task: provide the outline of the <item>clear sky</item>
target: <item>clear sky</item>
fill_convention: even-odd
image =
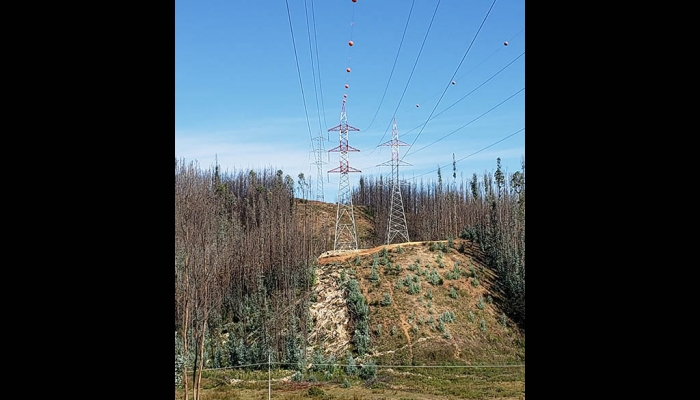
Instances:
[[[198,162],[203,169],[214,165],[215,156],[224,171],[279,169],[296,179],[300,171],[312,182],[310,199],[316,198],[318,168],[315,157],[316,138],[322,134],[324,201],[337,202],[339,174],[326,172],[339,166],[339,153],[327,151],[339,145],[338,132],[327,132],[339,124],[344,93],[348,124],[360,130],[349,132],[349,145],[361,151],[349,153],[349,166],[363,172],[349,174],[350,186],[356,186],[360,176],[390,175],[391,167],[377,165],[391,161],[391,147],[379,145],[391,140],[392,117],[396,119],[400,140],[408,145],[398,147],[402,161],[411,165],[400,167],[400,177],[406,180],[436,181],[439,166],[444,180],[452,179],[452,161],[456,159],[457,181],[495,170],[498,156],[505,171],[516,172],[525,156],[525,0],[299,0],[241,1],[237,0],[175,0],[175,158]]]

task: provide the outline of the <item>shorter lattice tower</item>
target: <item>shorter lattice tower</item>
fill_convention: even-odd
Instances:
[[[330,152],[340,152],[340,166],[328,171],[330,173],[340,173],[338,196],[338,202],[334,250],[355,250],[358,248],[355,222],[348,172],[362,172],[349,166],[348,153],[349,151],[357,152],[361,151],[348,145],[348,131],[359,131],[359,129],[348,125],[345,107],[344,101],[341,109],[340,124],[327,130],[330,131],[339,131],[339,146],[328,151]]]
[[[323,143],[325,139],[324,139],[322,135],[320,131],[316,138],[317,144],[314,149],[315,163],[317,166],[316,196],[316,200],[319,201],[324,202],[324,193],[323,170],[323,165],[329,163],[325,161],[324,162],[323,158],[325,151]]]
[[[407,146],[408,144],[401,142],[398,138],[398,131],[395,119],[394,118],[392,129],[392,139],[381,146],[391,146],[392,156],[391,161],[379,164],[381,166],[386,165],[390,165],[392,169],[391,178],[391,198],[387,234],[387,245],[391,243],[397,235],[402,236],[405,242],[410,242],[408,233],[402,198],[399,179],[399,165],[411,165],[399,159],[399,146]]]

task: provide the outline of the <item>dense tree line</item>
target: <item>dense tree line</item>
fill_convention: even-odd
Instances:
[[[322,250],[314,239],[309,215],[295,198],[295,181],[289,175],[283,176],[283,172],[270,170],[222,173],[218,166],[204,170],[194,163],[175,159],[175,306],[176,366],[182,373],[180,380],[186,390],[193,388],[195,400],[199,398],[202,367],[266,363],[269,357],[276,361],[297,364],[304,357],[308,319],[308,294],[314,278],[312,264]]]
[[[498,158],[495,173],[485,172],[479,177],[475,172],[468,181],[463,178],[458,182],[454,163],[451,177],[443,178],[441,169],[437,169],[437,180],[401,183],[401,193],[410,241],[445,240],[459,236],[477,243],[486,256],[486,262],[498,275],[497,285],[504,310],[524,328],[525,318],[525,164],[523,159],[521,171],[509,173],[502,170],[500,159]],[[376,236],[365,239],[366,243],[359,243],[360,247],[372,247],[386,243],[392,189],[389,181],[382,177],[377,178],[360,176],[358,187],[353,188],[353,204],[366,207],[369,215],[374,219]]]

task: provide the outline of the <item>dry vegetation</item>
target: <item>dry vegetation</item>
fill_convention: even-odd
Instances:
[[[175,266],[176,398],[210,399],[267,398],[268,382],[267,361],[269,349],[273,364],[271,385],[273,398],[374,399],[524,398],[524,171],[505,177],[498,168],[494,178],[486,173],[480,183],[475,173],[470,182],[444,184],[438,171],[438,183],[409,185],[403,194],[409,232],[412,242],[384,245],[389,192],[384,184],[363,178],[359,187],[352,191],[359,250],[340,253],[332,251],[337,205],[300,199],[309,188],[301,174],[297,182],[280,171],[247,172],[224,174],[176,161],[176,243]],[[361,371],[375,371],[364,375],[347,372],[348,354]],[[420,368],[447,365],[460,368]],[[357,281],[354,295],[349,281]]]

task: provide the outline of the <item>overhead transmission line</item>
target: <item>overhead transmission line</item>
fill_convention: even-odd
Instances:
[[[372,125],[375,120],[383,102],[389,86],[402,46],[409,23],[412,12],[414,6],[415,0],[413,0],[409,12],[403,33],[401,39],[394,62],[386,85],[381,99],[377,109],[369,125],[363,130],[367,131]]]
[[[395,110],[379,142],[381,144],[386,133],[391,126],[394,118],[399,108],[410,82],[418,62],[424,46],[431,29],[434,19],[440,4],[440,0],[438,0],[429,25],[415,61],[410,74]],[[371,152],[367,154],[369,156],[381,145],[377,145]]]
[[[319,77],[319,88],[321,100],[321,106],[323,122],[323,126],[327,126],[326,120],[324,99],[323,98],[323,88],[321,80],[321,76],[320,59],[318,52],[318,42],[316,34],[315,13],[314,8],[314,4],[313,0],[311,0],[312,17],[314,34],[314,40],[316,52],[316,63],[318,71]]]
[[[487,111],[483,113],[469,122],[465,124],[453,131],[425,146],[415,151],[414,153],[424,149],[440,141],[462,129],[472,123],[479,119],[493,110],[506,102],[521,92],[525,90],[525,88],[523,88],[518,91]]]
[[[526,89],[523,88],[511,95],[507,98],[491,108],[470,121],[444,136],[425,146],[415,151],[414,153],[424,149],[440,141],[462,129],[489,113],[500,106],[524,90]]]
[[[459,82],[463,78],[472,72],[476,69],[482,64],[494,55],[503,49],[506,46],[498,46],[496,50],[477,64],[471,69],[453,80]],[[524,31],[524,28],[517,33],[508,39],[506,42],[512,42],[514,38]],[[438,92],[429,98],[421,102],[427,102],[440,94]]]
[[[497,0],[493,0],[493,1],[482,22],[474,36],[465,53],[452,76],[444,89],[440,98],[432,110],[426,121],[414,140],[411,144],[407,150],[403,155],[401,159],[402,161],[411,150],[416,141],[421,134],[424,128],[430,120],[433,114],[440,103],[450,85],[453,80],[476,39],[487,19]]]
[[[453,163],[457,162],[462,161],[483,151],[509,138],[525,130],[525,128],[521,128],[521,129],[495,142],[487,146],[468,155],[459,159],[454,160]],[[419,175],[408,178],[414,180],[420,177],[437,171],[438,169],[432,170]],[[449,167],[450,164],[446,164],[438,168],[444,168]]]
[[[323,132],[323,127],[321,123],[321,114],[319,105],[317,88],[316,83],[316,76],[314,62],[313,50],[310,29],[308,11],[307,4],[307,0],[304,0],[304,4],[306,20],[307,34],[309,44],[309,48],[311,61],[312,73],[314,85],[314,93],[315,97],[319,128],[319,131]],[[320,66],[319,69],[319,86],[320,84]],[[318,56],[315,61],[318,63]]]
[[[525,52],[523,52],[513,60],[479,85],[461,98],[456,101],[452,104],[430,118],[429,121],[434,119],[454,106],[465,99],[467,97],[472,94],[481,87],[503,71],[512,64],[525,54]],[[419,125],[404,133],[405,135],[415,130],[422,126],[422,124]]]
[[[296,47],[295,40],[293,32],[291,16],[289,7],[288,0],[285,0],[287,11],[288,18],[292,40],[293,45],[296,64],[301,91],[304,108],[305,113],[306,117],[309,134],[311,141],[312,151],[313,149],[313,138],[307,109],[301,75]]]

